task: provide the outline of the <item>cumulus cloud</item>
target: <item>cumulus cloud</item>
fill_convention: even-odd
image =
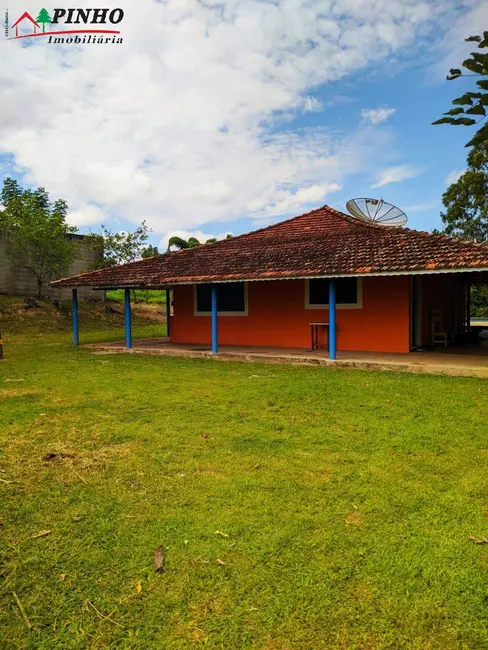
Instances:
[[[399,182],[419,176],[424,170],[421,168],[410,165],[399,165],[384,169],[377,175],[376,182],[370,187],[375,188],[381,187],[394,182]]]
[[[386,135],[373,138],[364,123],[347,135],[320,128],[294,130],[289,117],[297,112],[321,110],[320,103],[310,95],[317,86],[342,78],[419,46],[442,16],[452,15],[455,0],[401,0],[330,1],[282,0],[278,3],[255,0],[224,0],[218,3],[190,0],[125,0],[122,45],[51,46],[40,39],[31,44],[0,39],[0,99],[0,153],[10,154],[16,168],[24,172],[25,181],[46,186],[53,195],[66,197],[72,209],[71,220],[82,226],[115,216],[133,224],[144,220],[158,234],[177,229],[192,231],[206,224],[248,216],[257,219],[295,212],[338,188],[347,176],[369,168],[372,157],[381,164]],[[39,8],[34,0],[26,0],[21,9],[36,13]],[[87,0],[79,0],[79,7],[89,7]],[[12,22],[18,17],[10,8]]]
[[[445,184],[446,186],[450,186],[451,184],[456,183],[466,170],[453,170],[453,171],[449,173],[445,180]]]
[[[361,116],[364,122],[369,122],[374,125],[379,124],[387,120],[390,116],[396,112],[396,108],[377,108],[373,109],[363,109],[361,112]]]

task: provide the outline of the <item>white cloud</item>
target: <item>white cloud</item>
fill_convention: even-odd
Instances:
[[[446,186],[450,186],[451,184],[456,183],[466,170],[452,170],[454,171],[450,172],[446,178],[445,183]]]
[[[419,176],[424,170],[423,168],[416,167],[412,165],[399,165],[384,169],[377,175],[376,182],[370,187],[374,188],[381,187],[394,182],[399,182]]]
[[[94,205],[83,205],[69,213],[67,220],[70,224],[78,227],[95,225],[103,222],[106,217],[101,209]]]
[[[224,0],[218,3],[189,0],[125,0],[122,45],[53,46],[39,40],[31,45],[0,38],[0,153],[12,154],[16,168],[24,170],[26,181],[46,186],[54,196],[65,196],[73,210],[70,219],[80,225],[116,215],[125,222],[140,223],[143,219],[159,235],[172,229],[193,230],[209,222],[227,221],[248,215],[257,218],[297,211],[339,187],[347,176],[368,169],[372,158],[382,165],[387,134],[369,136],[365,123],[346,135],[322,129],[292,130],[288,117],[299,111],[320,110],[320,103],[309,94],[319,85],[343,78],[422,44],[442,16],[451,15],[455,0],[372,0],[331,2],[327,0],[282,0],[278,3],[255,0]],[[21,10],[39,11],[35,0],[25,0]],[[89,6],[87,0],[80,0],[79,7]],[[18,18],[11,7],[11,20]]]
[[[430,210],[435,208],[439,206],[439,201],[435,200],[436,201],[426,201],[426,202],[410,206],[407,206],[404,210],[407,215],[412,212],[422,212]]]
[[[375,109],[362,109],[361,114],[363,121],[376,125],[385,121],[393,114],[396,112],[396,108],[377,108]]]

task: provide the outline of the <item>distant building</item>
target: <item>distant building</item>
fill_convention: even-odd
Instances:
[[[16,296],[37,296],[37,282],[35,276],[15,262],[10,255],[9,244],[5,233],[0,232],[0,294],[4,294]],[[88,242],[86,236],[70,233],[69,238],[75,241],[76,247],[75,258],[67,270],[67,274],[74,275],[79,274],[92,269],[100,254]],[[71,298],[71,290],[66,288],[55,288],[46,283],[43,288],[44,295],[51,299],[64,300]],[[80,299],[89,300],[104,300],[104,291],[94,291],[90,289],[84,289],[79,292]]]

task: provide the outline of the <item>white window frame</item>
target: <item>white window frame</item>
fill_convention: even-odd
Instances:
[[[244,311],[218,311],[218,316],[249,316],[248,303],[248,283],[243,281],[244,287]],[[194,314],[194,316],[211,316],[211,311],[198,311],[197,290],[198,285],[194,283],[193,288]]]
[[[357,303],[336,303],[336,309],[353,310],[363,309],[362,278],[356,277],[357,285]],[[310,310],[329,310],[329,304],[310,304],[310,289],[309,285],[310,279],[305,279],[305,309]],[[333,278],[310,278],[313,279],[335,279]]]

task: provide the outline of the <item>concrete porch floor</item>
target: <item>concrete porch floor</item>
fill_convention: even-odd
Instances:
[[[440,348],[427,352],[413,352],[402,354],[353,351],[338,351],[336,361],[329,360],[325,350],[313,351],[299,349],[264,347],[220,346],[218,355],[213,355],[209,345],[173,344],[166,337],[135,340],[131,349],[126,348],[123,341],[86,345],[82,346],[100,354],[123,353],[157,355],[269,363],[318,365],[391,371],[404,371],[414,373],[424,373],[488,378],[488,340],[477,345],[455,348]]]

